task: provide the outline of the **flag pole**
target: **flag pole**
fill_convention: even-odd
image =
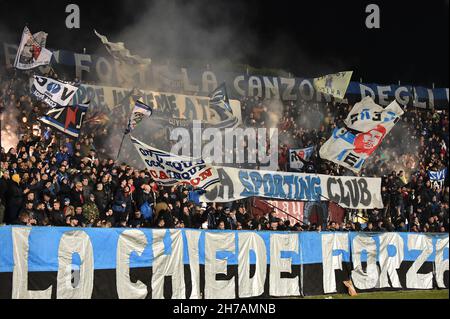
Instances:
[[[118,161],[121,151],[125,137],[127,134],[127,130],[125,130],[123,134],[122,138],[117,155],[115,161],[116,162]],[[135,86],[130,92],[130,93],[126,95],[118,105],[122,105],[122,104],[125,100],[130,98],[131,97],[133,93],[136,88]],[[128,121],[127,126],[129,123],[130,119],[128,119]],[[114,110],[117,106],[112,109]]]
[[[124,133],[120,144],[118,152],[116,157],[115,162],[117,162],[119,158],[123,144],[126,134],[127,133]]]

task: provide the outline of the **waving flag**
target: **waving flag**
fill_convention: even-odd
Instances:
[[[327,94],[331,95],[338,99],[343,99],[347,90],[348,86],[350,82],[353,71],[346,71],[340,72],[334,74],[330,74],[320,77],[313,79],[313,84],[317,91]]]
[[[219,176],[217,170],[212,166],[208,164],[202,159],[197,159],[171,154],[149,146],[131,136],[131,140],[133,143],[154,180],[160,184],[166,186],[170,186],[180,184],[190,185],[205,190],[211,186],[220,182]]]
[[[384,138],[394,126],[404,112],[395,100],[388,107],[379,109],[377,105],[363,98],[360,105],[356,104],[350,112],[345,122],[349,128],[335,128],[331,137],[321,147],[319,153],[321,158],[326,159],[348,168],[355,172],[359,172],[367,158],[378,148]],[[359,130],[356,134],[348,129]]]
[[[125,132],[125,135],[129,133],[136,128],[136,127],[144,118],[149,117],[152,115],[152,108],[139,100],[138,100],[134,102],[134,107],[131,114],[130,118],[128,122],[128,126]]]
[[[229,101],[225,83],[223,83],[213,91],[210,95],[210,100],[209,102],[211,106],[214,106],[218,107],[223,108],[231,113],[232,113],[232,109],[231,109]]]
[[[290,168],[293,169],[302,169],[304,165],[304,164],[300,159],[300,158],[306,161],[308,161],[314,151],[315,147],[316,146],[309,146],[311,147],[303,148],[297,148],[289,149],[289,156]]]
[[[147,58],[143,58],[137,55],[131,55],[130,51],[126,48],[123,42],[119,42],[115,43],[113,42],[109,42],[106,36],[100,34],[94,30],[94,33],[99,37],[101,41],[105,46],[105,47],[112,57],[117,60],[129,64],[135,64],[148,65],[151,63],[151,59]]]
[[[229,100],[225,83],[223,83],[213,91],[210,95],[209,106],[209,110],[216,116],[213,116],[217,118],[214,124],[212,123],[208,123],[205,125],[206,127],[225,128],[231,128],[237,126],[239,122],[239,120],[233,113]]]
[[[398,103],[394,101],[385,108],[376,104],[369,95],[362,100],[354,105],[344,122],[348,128],[362,132],[366,132],[374,129],[381,123],[387,123],[399,120],[400,117],[404,112]]]
[[[34,80],[33,84],[31,88],[31,92],[35,97],[49,105],[50,107],[55,108],[53,107],[67,106],[72,99],[74,95],[77,91],[78,87],[72,85],[58,80],[46,77],[40,76],[34,76]]]
[[[433,171],[429,170],[427,173],[430,180],[433,184],[436,188],[436,186],[440,188],[441,190],[444,186],[444,185],[447,173],[447,168],[443,168],[442,170],[437,171]]]
[[[27,70],[32,69],[39,66],[49,64],[52,56],[52,52],[45,48],[47,33],[41,31],[33,35],[25,25],[22,35],[21,41],[19,45],[14,64],[15,68],[23,70]]]
[[[39,121],[60,131],[75,138],[78,138],[82,124],[88,109],[88,105],[82,104],[70,106],[64,107],[59,107],[49,110],[45,116],[39,118]]]

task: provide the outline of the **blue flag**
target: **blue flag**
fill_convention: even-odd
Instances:
[[[428,176],[431,182],[435,183],[435,185],[439,185],[441,189],[443,187],[445,179],[446,179],[447,172],[447,168],[445,168],[439,171],[428,171]]]
[[[78,104],[74,105],[65,107],[58,107],[50,109],[45,116],[40,117],[38,120],[45,124],[54,128],[74,138],[78,138],[83,120],[88,109],[88,105],[84,104]]]
[[[227,91],[225,83],[223,83],[213,91],[210,95],[210,106],[213,106],[224,109],[230,112],[231,113],[233,113],[229,102]]]

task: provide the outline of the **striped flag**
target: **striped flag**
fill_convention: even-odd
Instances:
[[[135,101],[133,110],[129,119],[127,129],[125,130],[125,134],[127,134],[133,131],[139,123],[147,117],[151,116],[153,111],[151,107],[145,104],[142,101],[139,100]]]

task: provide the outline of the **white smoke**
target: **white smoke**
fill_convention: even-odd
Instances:
[[[246,21],[238,16],[240,4],[233,4],[230,11],[231,5],[227,2],[211,5],[206,1],[177,2],[157,0],[140,8],[140,13],[136,19],[118,33],[113,33],[108,29],[95,28],[99,33],[106,35],[111,42],[124,42],[126,47],[134,54],[153,59],[151,66],[153,73],[161,76],[152,79],[154,91],[169,85],[157,82],[181,82],[179,68],[171,69],[173,65],[184,67],[192,66],[201,69],[209,67],[214,71],[222,70],[227,71],[239,70],[244,73],[242,66],[248,65],[248,57],[257,52],[260,46],[258,36],[247,27]],[[268,65],[280,64],[281,59],[280,48],[284,50],[295,50],[298,58],[295,62],[302,61],[306,70],[308,65],[314,65],[314,69],[331,69],[326,67],[319,61],[312,62],[312,58],[307,56],[299,49],[301,44],[287,36],[281,36],[274,42],[265,44],[264,48],[270,51]],[[266,127],[277,127],[279,122],[283,115],[283,104],[278,100],[264,101],[267,108],[265,116],[266,122]],[[318,127],[324,117],[316,111],[301,119],[299,126]],[[105,138],[109,146],[107,150],[114,158],[121,140],[121,132],[114,131],[112,136]],[[148,144],[157,143],[157,137],[162,129],[156,129],[152,131],[149,127],[149,132],[143,135],[142,141]],[[125,147],[133,154],[134,148],[126,137],[121,155],[126,156]],[[126,17],[135,9],[123,2],[121,10]],[[98,39],[98,55],[108,54]],[[288,72],[284,70],[277,70],[278,75],[288,76]],[[163,145],[162,150],[170,150],[167,145]],[[149,125],[152,119],[140,125]],[[290,136],[287,141],[294,142]],[[312,74],[302,74],[302,76],[309,76]]]
[[[18,120],[20,113],[18,109],[13,106],[7,105],[0,116],[1,116],[1,144],[6,153],[11,147],[16,147],[19,140],[19,138],[17,134],[20,123]]]
[[[420,142],[418,138],[416,138],[416,129],[415,125],[407,121],[403,115],[400,121],[396,124],[383,141],[378,148],[367,161],[364,168],[370,175],[379,176],[387,175],[394,171],[398,173],[401,169],[405,172],[405,176],[409,179],[410,175],[419,168],[419,158]]]

